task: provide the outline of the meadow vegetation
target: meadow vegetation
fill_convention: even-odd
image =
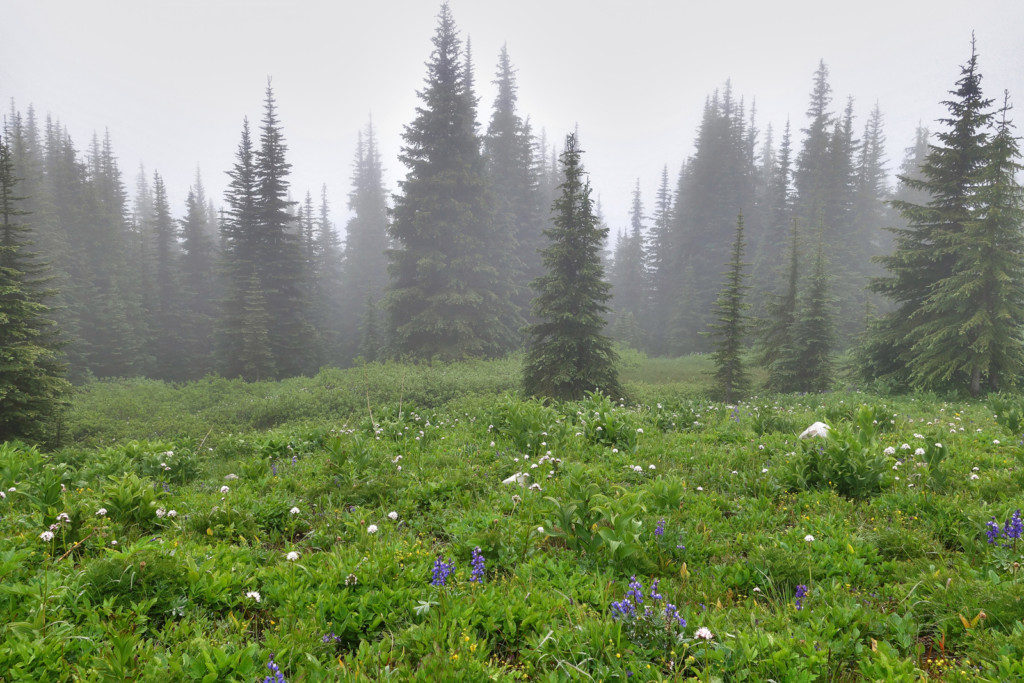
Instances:
[[[1002,394],[981,403],[920,394],[892,398],[857,392],[756,397],[734,405],[707,400],[709,358],[653,360],[625,353],[621,375],[626,395],[549,403],[518,396],[520,359],[437,366],[378,364],[275,382],[206,379],[177,386],[149,380],[97,382],[78,391],[61,427],[63,443],[45,450],[14,442],[0,444],[0,669],[9,680],[253,680],[277,671],[288,680],[360,679],[481,680],[653,680],[688,677],[710,680],[1012,680],[1024,678],[1024,583],[1020,582],[1024,399]],[[833,427],[829,439],[798,440],[797,434],[818,419]]]

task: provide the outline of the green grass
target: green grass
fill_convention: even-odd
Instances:
[[[96,383],[78,394],[65,425],[66,445],[49,454],[18,444],[0,445],[0,577],[0,671],[10,680],[262,680],[271,653],[288,680],[673,679],[690,676],[705,680],[1015,680],[1024,676],[1024,590],[1019,571],[1023,546],[987,544],[984,524],[994,516],[1002,524],[1021,504],[1024,458],[1014,396],[999,405],[1002,417],[982,403],[946,402],[932,396],[882,397],[856,393],[761,398],[734,408],[702,399],[707,359],[651,360],[624,358],[629,402],[600,399],[549,405],[512,396],[519,370],[515,359],[444,367],[374,366],[276,383],[247,384],[216,379],[176,387],[145,381]],[[631,576],[644,584],[644,605],[673,603],[687,626],[659,618],[615,619],[611,604],[624,599]],[[833,438],[799,443],[796,434],[818,419],[833,426]],[[437,557],[456,566],[445,587],[430,585]],[[471,582],[471,555],[478,546],[486,566],[483,583]],[[522,485],[500,483],[518,471],[534,475]],[[796,587],[809,589],[797,610]],[[649,597],[654,579],[662,601]],[[39,538],[53,524],[53,540]]]

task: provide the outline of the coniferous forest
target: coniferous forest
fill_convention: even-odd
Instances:
[[[578,188],[568,173],[585,172],[586,128],[571,135],[572,150],[520,110],[513,57],[502,47],[493,74],[498,96],[484,107],[474,85],[481,74],[447,4],[440,11],[415,116],[405,127],[398,165],[405,171],[396,188],[385,187],[376,130],[370,121],[359,131],[348,197],[329,197],[326,189],[292,186],[287,127],[268,79],[260,114],[242,120],[234,163],[226,171],[229,183],[223,197],[209,196],[198,171],[182,205],[172,206],[159,169],[122,173],[115,150],[115,131],[74,142],[57,116],[12,103],[4,123],[6,268],[26,298],[9,320],[38,331],[23,337],[51,389],[65,376],[77,385],[91,378],[138,377],[184,382],[211,374],[257,380],[314,374],[319,368],[388,359],[427,362],[499,357],[530,347],[552,295],[550,278],[581,276],[578,293],[598,306],[584,316],[604,359],[614,356],[607,340],[660,357],[715,351],[724,395],[739,397],[743,362],[764,367],[770,391],[822,391],[841,381],[878,382],[888,388],[992,392],[1014,386],[1024,375],[1020,159],[1009,94],[985,92],[978,47],[965,43],[965,62],[946,99],[947,117],[919,129],[892,170],[900,145],[886,139],[883,112],[832,92],[828,65],[819,61],[808,81],[807,109],[780,123],[759,123],[753,95],[738,94],[728,80],[706,97],[690,156],[671,160],[632,187],[628,225],[609,230],[595,204],[593,218],[607,233],[596,245],[601,261],[586,277],[544,257],[570,228],[562,206]],[[351,217],[346,225],[331,224],[331,202],[347,202]],[[742,255],[738,262],[734,229],[742,213]],[[612,378],[582,388],[614,388]],[[571,150],[570,168],[558,160]]]

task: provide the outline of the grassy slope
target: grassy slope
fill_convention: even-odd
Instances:
[[[704,358],[670,361],[633,359],[626,372],[631,394],[645,405],[619,408],[592,402],[549,407],[500,396],[515,387],[515,361],[417,369],[390,365],[254,386],[216,379],[175,388],[152,382],[98,383],[78,397],[66,428],[81,442],[50,455],[0,444],[0,485],[9,490],[0,519],[1,623],[0,663],[6,677],[39,680],[90,678],[254,680],[272,652],[288,680],[379,677],[474,680],[488,677],[652,679],[689,675],[762,680],[968,678],[1007,680],[1024,676],[1024,588],[1013,566],[1021,551],[987,545],[983,525],[993,515],[1002,522],[1020,503],[1022,446],[981,404],[947,404],[928,396],[888,399],[854,394],[761,400],[732,409],[696,399]],[[611,619],[609,605],[623,598],[632,575],[643,582],[648,605],[651,579],[688,623],[666,644],[663,631]],[[852,434],[856,405],[864,403],[894,421],[857,453],[800,448],[794,434],[818,418]],[[944,462],[917,467],[912,450],[942,441]],[[437,555],[457,565],[445,588],[429,585]],[[519,469],[534,473],[541,492],[498,483]],[[470,582],[470,556],[478,546],[487,564],[483,586]],[[799,611],[794,596],[798,584],[810,588]],[[562,461],[529,468],[548,451]],[[38,534],[56,522],[55,539],[44,543]],[[715,634],[710,643],[693,638],[700,626]],[[889,458],[882,448],[912,445]]]

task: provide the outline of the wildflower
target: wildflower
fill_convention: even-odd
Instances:
[[[916,456],[922,456],[926,453],[925,452],[923,448],[919,448],[915,449],[914,454]]]
[[[709,641],[714,638],[714,634],[706,627],[700,627],[695,633],[695,638]]]
[[[470,579],[471,582],[479,583],[483,583],[483,580],[485,572],[485,561],[482,555],[480,547],[475,547],[472,552],[472,557],[471,561],[472,571]]]
[[[274,660],[274,656],[272,653],[266,666],[272,675],[264,678],[263,683],[286,683],[286,680],[281,672],[280,673],[279,667]]]
[[[286,555],[286,559],[293,562],[299,559],[300,554],[296,551],[291,551]]]
[[[102,507],[97,510],[98,511],[94,514],[99,517],[105,517],[107,513],[107,509]]]
[[[901,450],[910,450],[911,446],[909,444],[905,443],[900,446]]]
[[[993,442],[994,445],[999,445],[1000,443],[1001,442],[997,439],[994,439]]]
[[[378,532],[378,528],[376,524],[371,524],[366,529],[367,533],[372,534],[374,534]]]
[[[678,614],[678,609],[673,603],[666,603],[664,610],[664,616],[666,621],[675,620],[681,628],[685,628],[687,624],[686,620]]]
[[[395,521],[397,520],[399,516],[397,512],[398,511],[390,511],[387,516],[390,520]]]
[[[1015,540],[1020,538],[1024,529],[1024,521],[1021,516],[1021,510],[1017,509],[1010,519],[1005,522],[1004,529],[1004,534],[1007,538]]]
[[[665,519],[660,519],[657,524],[654,532],[656,536],[660,537],[664,535],[665,529]]]
[[[167,516],[171,518],[175,518],[176,517],[178,513],[173,509],[172,509],[168,511]]]
[[[245,595],[245,597],[253,600],[258,603],[262,602],[261,601],[261,594],[257,591],[248,591]]]
[[[230,489],[227,485],[223,485],[220,489],[221,494],[227,494],[230,490]]]
[[[977,480],[979,479],[979,475],[975,473],[972,473],[970,476],[970,480]]]
[[[626,599],[632,598],[638,606],[643,603],[643,584],[637,580],[635,575],[633,575],[630,580],[629,587],[630,590],[626,592]]]
[[[648,469],[652,471],[656,470],[656,466],[653,464],[649,464]]]
[[[663,597],[661,594],[657,593],[657,589],[660,579],[655,579],[652,584],[650,592],[650,598],[655,601],[659,601],[663,599]]]
[[[888,447],[883,450],[885,456],[890,456],[894,455],[896,451],[895,447],[891,446]]]
[[[990,521],[986,523],[986,534],[989,544],[994,544],[1000,533],[1000,528],[994,517]]]
[[[445,563],[441,555],[438,555],[433,566],[431,585],[440,587],[444,587],[449,576],[454,571],[455,563]]]
[[[300,513],[300,511],[298,507],[292,507],[289,512],[292,515],[296,515]]]
[[[537,531],[540,535],[541,534],[545,533],[545,530],[543,526],[539,526],[537,527]]]
[[[763,474],[767,474],[769,470],[765,467],[766,468],[762,468],[761,473]]]
[[[350,573],[345,580],[345,585],[349,586],[358,585],[358,578],[354,573]]]
[[[796,588],[795,597],[795,605],[797,610],[802,610],[803,606],[803,598],[807,596],[809,590],[807,586],[803,584],[799,584]]]
[[[233,473],[229,473],[223,478],[228,481],[229,481],[238,479],[238,475]]]
[[[42,532],[39,537],[39,538],[45,542],[49,542],[53,540],[54,535],[52,531],[47,530]]]
[[[541,491],[541,486],[537,483],[533,483],[529,488],[529,490],[534,491]]]
[[[166,514],[166,510],[163,508],[158,508],[155,513],[158,518],[162,518],[167,515]]]
[[[804,537],[804,541],[807,542],[813,542],[815,539],[813,535],[809,534]]]

